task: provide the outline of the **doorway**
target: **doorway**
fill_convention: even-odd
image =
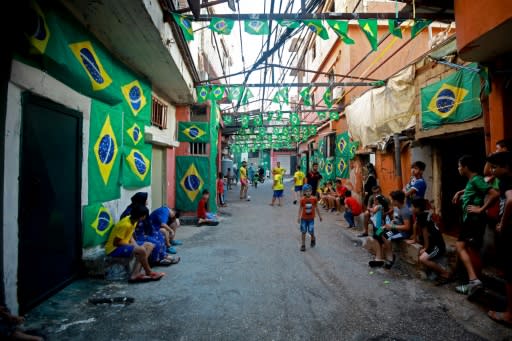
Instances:
[[[167,183],[166,160],[166,149],[153,146],[152,150],[152,154],[151,197],[151,205],[152,209],[156,209],[164,205],[167,205],[167,193],[166,189]]]
[[[43,98],[26,92],[22,98],[23,111],[21,141],[20,170],[18,276],[18,299],[21,313],[26,312],[37,304],[69,283],[79,271],[81,252],[81,190],[82,114]]]

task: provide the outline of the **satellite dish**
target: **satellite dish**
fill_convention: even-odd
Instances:
[[[235,12],[236,10],[235,4],[235,0],[229,0],[228,0],[228,5],[231,10]],[[236,0],[237,1],[239,0]]]

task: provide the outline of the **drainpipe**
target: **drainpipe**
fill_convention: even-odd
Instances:
[[[402,181],[401,160],[400,139],[399,135],[400,134],[396,133],[393,136],[394,145],[395,153],[395,174],[397,182],[398,188],[402,188],[403,186]]]

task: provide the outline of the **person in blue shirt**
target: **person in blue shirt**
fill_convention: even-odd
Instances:
[[[412,209],[412,201],[416,199],[425,199],[425,195],[427,187],[427,184],[423,177],[423,173],[426,167],[425,163],[421,161],[415,161],[411,166],[411,177],[409,183],[404,187],[403,191],[405,192],[406,200],[406,204],[408,208]],[[406,242],[411,244],[414,243],[419,242],[418,234],[418,229],[416,223],[415,215],[413,215],[413,220],[412,233],[411,238]],[[427,206],[427,210],[431,207]]]

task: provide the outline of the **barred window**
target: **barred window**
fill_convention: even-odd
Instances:
[[[189,142],[190,148],[190,155],[206,155],[206,143],[195,142],[191,142],[190,144]]]
[[[153,97],[152,100],[152,107],[151,124],[161,129],[166,129],[167,127],[167,111],[168,107],[162,102],[157,99],[158,98]]]

